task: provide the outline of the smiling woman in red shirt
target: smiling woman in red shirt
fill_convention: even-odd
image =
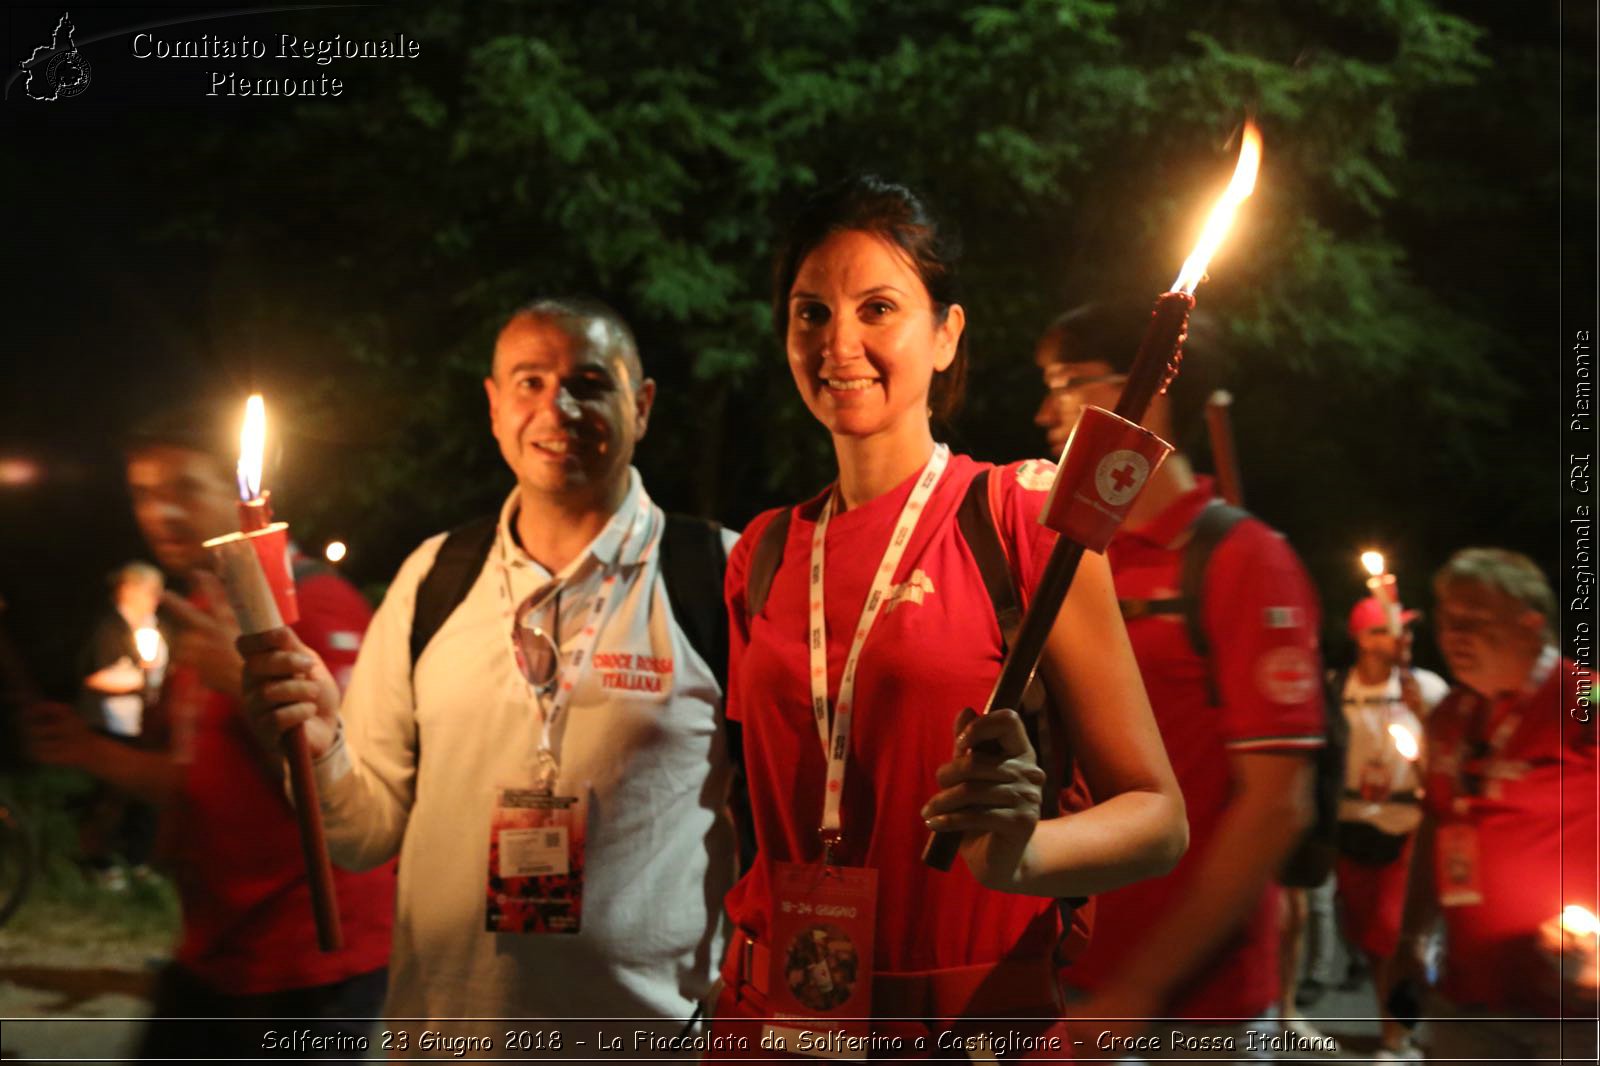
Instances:
[[[964,310],[954,296],[953,256],[914,193],[874,178],[855,178],[818,195],[804,208],[776,262],[773,317],[801,398],[833,439],[838,480],[814,499],[756,517],[731,556],[727,582],[732,634],[727,713],[742,731],[759,860],[728,898],[737,931],[723,970],[726,982],[715,1013],[712,1057],[771,1056],[775,1045],[802,1054],[869,1052],[875,1057],[924,1057],[976,1037],[969,1019],[1012,1015],[1036,1024],[995,1031],[1011,1051],[1071,1052],[1056,1022],[1061,1002],[1055,974],[1063,928],[1055,900],[1097,893],[1169,869],[1186,846],[1184,810],[1131,653],[1103,558],[1087,556],[1048,641],[1040,670],[1058,718],[1048,728],[1074,752],[1088,799],[1064,816],[1048,817],[1046,774],[1017,713],[1006,709],[978,718],[1003,661],[1004,645],[989,591],[957,516],[977,478],[1021,603],[1030,599],[1055,536],[1037,523],[1054,473],[1036,460],[998,469],[951,452],[933,437],[932,415],[948,416],[965,375]],[[962,863],[949,873],[933,872],[918,858],[929,828],[963,832]]]

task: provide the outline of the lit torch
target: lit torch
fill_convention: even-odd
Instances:
[[[159,632],[155,627],[147,626],[136,629],[134,635],[136,649],[142,662],[147,669],[154,665],[159,656],[161,640]]]
[[[1253,123],[1245,123],[1238,165],[1226,190],[1213,209],[1198,242],[1170,291],[1160,295],[1114,412],[1092,406],[1085,408],[1065,447],[1041,522],[1060,534],[984,709],[1019,708],[1085,550],[1103,551],[1150,476],[1173,447],[1139,424],[1155,396],[1177,375],[1194,290],[1205,276],[1206,266],[1229,229],[1239,204],[1252,193],[1261,157],[1261,139]],[[931,835],[922,857],[928,865],[946,871],[952,865],[962,839],[958,833],[942,832]]]
[[[1560,970],[1564,979],[1583,988],[1592,990],[1600,985],[1600,918],[1583,905],[1566,905],[1559,914],[1543,923],[1540,930],[1541,943],[1546,955]]]
[[[1399,723],[1391,723],[1388,727],[1387,731],[1400,755],[1409,762],[1416,762],[1420,755],[1420,747],[1417,738],[1409,728]]]
[[[204,543],[216,559],[230,603],[245,635],[296,624],[299,618],[290,562],[287,523],[272,521],[270,493],[262,489],[265,448],[265,410],[261,396],[253,395],[247,400],[238,467],[240,531]],[[326,953],[343,947],[337,900],[308,746],[301,725],[281,735],[280,742],[288,763],[301,842],[312,896],[319,947]]]
[[[270,492],[263,492],[262,487],[265,453],[265,411],[263,398],[257,393],[247,398],[245,416],[240,437],[240,454],[236,469],[240,501],[238,505],[241,530],[248,532],[266,528],[271,522]]]
[[[1361,563],[1369,575],[1367,587],[1384,608],[1391,634],[1396,637],[1401,636],[1403,625],[1401,607],[1397,592],[1397,578],[1386,571],[1386,561],[1382,553],[1371,550],[1361,553]]]

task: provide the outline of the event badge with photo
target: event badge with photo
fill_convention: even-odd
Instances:
[[[1439,827],[1435,833],[1436,874],[1440,904],[1446,907],[1479,905],[1483,902],[1479,877],[1479,852],[1477,832],[1474,827],[1466,824],[1447,824]]]
[[[491,932],[577,934],[581,927],[587,806],[578,796],[558,795],[537,788],[500,788],[492,817],[486,888],[486,930]]]
[[[826,1056],[866,1058],[866,1039],[870,1034],[871,992],[877,882],[877,870],[812,864],[775,863],[772,868],[774,909],[771,920],[771,969],[769,985],[774,1021],[768,1025],[769,1032],[788,1052],[820,1054],[796,1045],[801,1032],[826,1028],[861,1040],[862,1051],[853,1055],[839,1053],[836,1041]],[[799,1025],[785,1025],[786,1020],[803,1022]]]

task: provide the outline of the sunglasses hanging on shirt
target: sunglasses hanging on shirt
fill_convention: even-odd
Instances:
[[[513,640],[518,668],[531,687],[541,696],[548,697],[554,690],[560,674],[559,626],[561,587],[558,583],[552,595],[531,597],[516,611],[513,621]]]

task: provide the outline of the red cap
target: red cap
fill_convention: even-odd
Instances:
[[[1389,623],[1388,615],[1385,605],[1376,597],[1370,596],[1356,603],[1349,616],[1348,629],[1350,636],[1354,637],[1369,629],[1380,626],[1387,627]],[[1400,617],[1402,625],[1408,625],[1421,615],[1417,610],[1402,610]]]

